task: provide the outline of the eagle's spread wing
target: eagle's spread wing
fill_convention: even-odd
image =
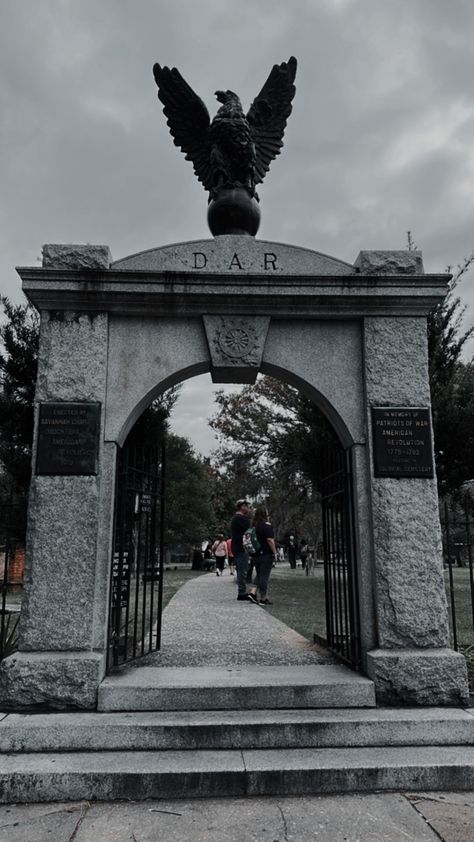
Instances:
[[[255,183],[261,183],[269,169],[271,161],[279,154],[283,144],[282,140],[287,121],[292,109],[292,102],[295,92],[294,80],[296,74],[297,62],[295,58],[291,57],[288,62],[273,67],[268,78],[259,94],[254,100],[247,115],[247,119],[250,126],[256,150]]]
[[[163,110],[176,146],[180,147],[185,154],[186,159],[192,161],[196,175],[203,184],[208,191],[212,185],[210,159],[210,151],[211,147],[209,133],[210,121],[209,114],[205,105],[184,79],[176,68],[161,67],[158,63],[153,66],[153,71],[158,90],[158,97],[164,106]]]

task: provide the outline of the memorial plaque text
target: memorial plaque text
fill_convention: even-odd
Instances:
[[[434,477],[432,451],[430,415],[428,408],[399,407],[372,407],[372,418],[374,453],[374,473],[376,477],[397,477],[430,478]]]
[[[58,402],[40,404],[36,464],[36,474],[45,475],[93,475],[97,473],[100,420],[100,403]]]

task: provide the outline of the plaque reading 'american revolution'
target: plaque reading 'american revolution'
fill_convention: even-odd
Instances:
[[[47,475],[93,475],[97,473],[97,466],[100,420],[100,403],[58,402],[58,403],[40,403],[36,467],[36,474]]]
[[[372,419],[374,450],[374,474],[378,477],[397,477],[430,478],[434,476],[432,452],[430,413],[428,408],[399,407],[372,407]]]

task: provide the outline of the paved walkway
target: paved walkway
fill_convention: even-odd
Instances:
[[[162,635],[162,647],[160,652],[146,656],[130,666],[162,666],[171,667],[197,666],[274,665],[302,665],[335,663],[334,659],[323,649],[312,643],[268,613],[264,607],[250,603],[237,601],[237,589],[234,577],[226,572],[219,577],[212,573],[192,579],[177,592],[163,612]]]
[[[474,793],[436,793],[350,795],[318,797],[205,799],[198,800],[98,803],[58,803],[0,806],[0,842],[184,842],[320,842],[441,842],[474,842]]]

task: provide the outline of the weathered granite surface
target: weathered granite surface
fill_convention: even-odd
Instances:
[[[447,607],[441,559],[441,540],[437,518],[436,494],[432,481],[421,479],[374,478],[372,488],[373,533],[376,563],[377,610],[380,647],[390,648],[400,646],[446,646],[448,642]]]
[[[364,318],[364,372],[367,395],[372,405],[426,406],[430,405],[430,396],[428,372],[427,333],[426,319],[418,317],[393,317],[381,318]]]
[[[378,642],[380,647],[446,646],[448,641],[448,621],[442,569],[441,542],[436,483],[436,479],[374,478],[372,459],[371,476],[371,498],[377,601]],[[365,319],[364,330],[365,358],[365,386],[367,399],[369,431],[371,423],[370,406],[430,406],[427,354],[426,324],[424,319],[412,318]],[[370,450],[373,440],[369,435]]]
[[[378,704],[391,705],[460,705],[469,703],[469,696],[466,661],[462,655],[451,650],[442,648],[414,649],[407,648],[398,650],[380,649],[374,650],[367,655],[367,674],[374,680]]]
[[[203,315],[203,322],[211,360],[211,375],[214,383],[231,382],[254,383],[260,367],[270,320],[268,316],[250,316],[236,317],[208,315]]]
[[[152,249],[128,256],[112,263],[111,269],[128,271],[135,270],[158,272],[167,271],[172,272],[195,271],[233,275],[262,274],[271,278],[280,275],[355,275],[356,269],[350,264],[327,255],[306,248],[260,240],[244,235],[222,235],[214,238],[173,244]]]
[[[67,312],[61,313],[46,313],[42,313],[40,338],[41,346],[35,400],[76,400],[104,400],[107,372],[108,317],[105,313],[91,314]]]
[[[354,265],[362,274],[369,275],[401,275],[405,274],[410,275],[423,274],[424,270],[423,265],[422,252],[415,250],[411,251],[405,250],[376,250],[372,251],[361,251],[358,256]]]
[[[111,253],[108,246],[104,245],[78,244],[45,244],[42,249],[43,259],[42,263],[44,268],[71,269],[108,269],[112,261]]]
[[[59,709],[70,706],[86,709],[96,708],[98,686],[105,672],[104,656],[90,652],[77,652],[69,651],[67,655],[59,652],[49,651],[42,653],[17,652],[0,662],[0,705],[5,708],[12,707],[48,707]]]
[[[121,445],[132,426],[154,397],[161,391],[176,383],[210,370],[210,359],[202,319],[147,318],[110,316],[105,440],[116,441]]]
[[[356,320],[303,320],[299,322],[296,330],[290,319],[286,320],[271,320],[262,360],[262,372],[282,379],[302,389],[328,417],[345,446],[349,446],[355,441],[365,441],[365,423],[363,400],[363,363],[361,326]]]
[[[94,601],[98,515],[98,479],[94,476],[42,476],[33,478],[30,495],[27,556],[25,574],[25,592],[20,624],[20,649],[25,650],[63,650],[90,648],[92,643],[92,614]]]
[[[100,471],[98,476],[34,476],[34,470],[30,491],[24,601],[20,629],[20,648],[27,650],[52,650],[90,648],[92,644],[92,623],[95,587]],[[104,404],[107,376],[107,316],[67,313],[55,314],[42,314],[40,357],[35,401],[67,401],[94,400]],[[100,427],[103,440],[103,416]]]

